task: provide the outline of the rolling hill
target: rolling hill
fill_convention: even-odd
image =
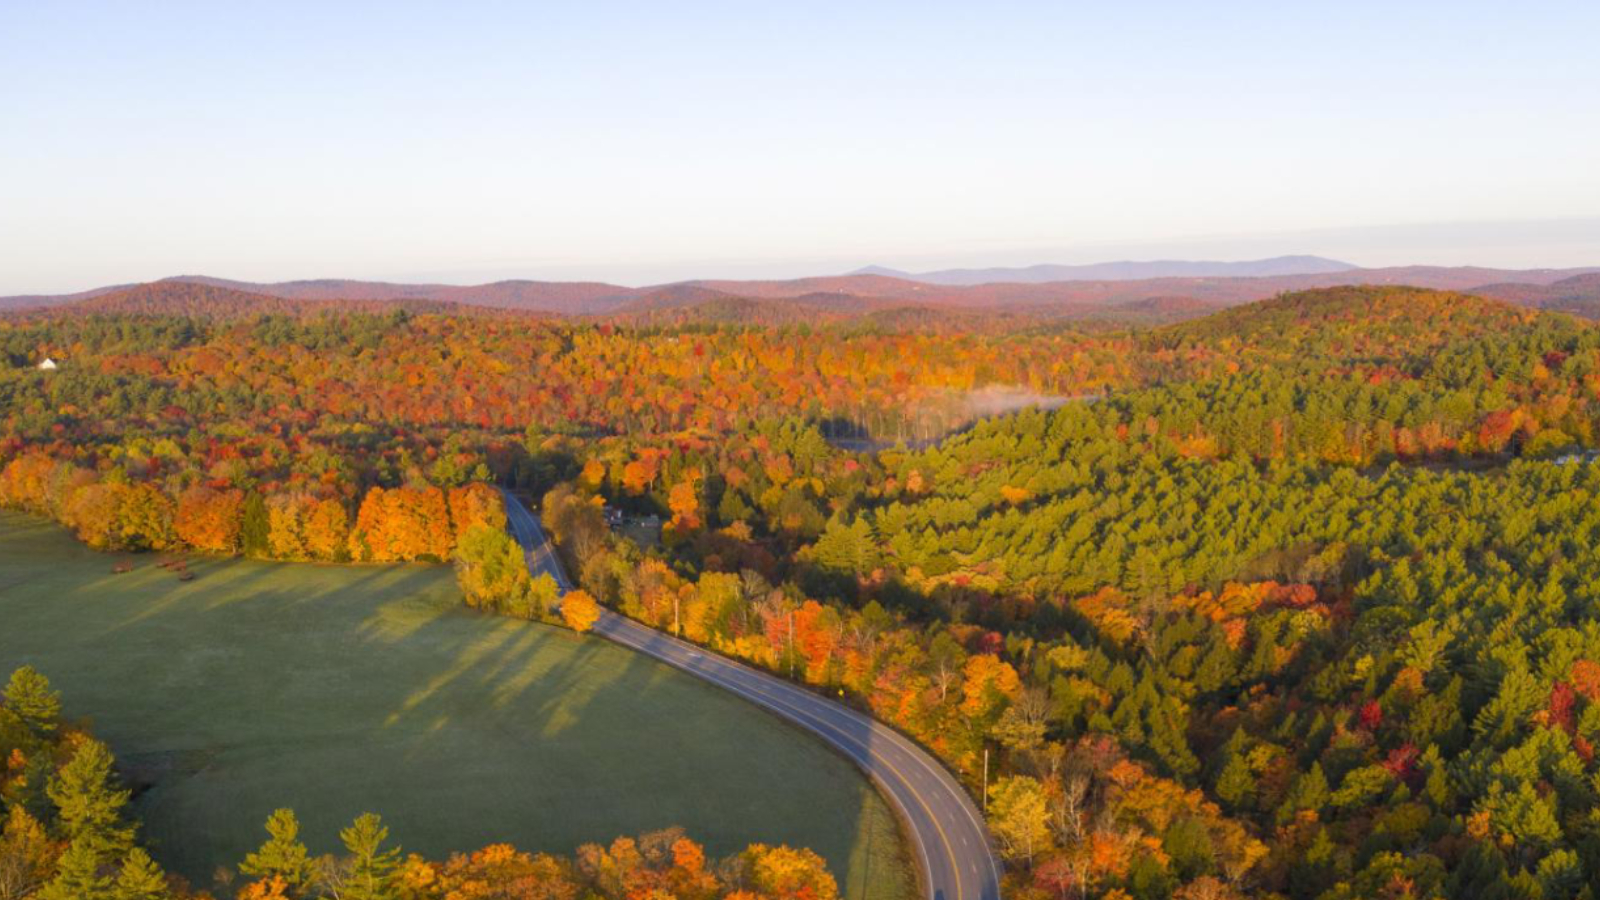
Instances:
[[[870,266],[851,274],[874,274],[944,285],[974,285],[1000,282],[1037,283],[1064,281],[1128,281],[1160,278],[1271,277],[1345,272],[1359,268],[1347,263],[1315,256],[1296,255],[1257,260],[1232,262],[1164,260],[1156,261],[1120,261],[1080,265],[1060,265],[1044,264],[1025,267],[959,268],[916,273],[910,273],[878,266]]]
[[[1024,321],[1093,321],[1158,324],[1203,316],[1215,310],[1295,292],[1348,285],[1403,286],[1473,293],[1525,305],[1600,317],[1600,269],[1507,270],[1476,267],[1410,266],[1254,276],[1206,276],[941,284],[876,273],[777,280],[700,280],[633,288],[599,282],[503,281],[480,285],[407,284],[336,279],[256,283],[201,276],[180,276],[138,286],[123,285],[64,295],[0,297],[0,311],[71,306],[126,310],[196,310],[214,301],[189,289],[199,287],[250,295],[236,305],[255,311],[278,311],[269,300],[332,304],[441,304],[588,317],[641,324],[804,321],[808,316],[831,320],[877,315],[892,309],[917,309],[917,320],[942,312],[963,318],[1004,313]],[[1261,268],[1312,265],[1313,256],[1260,261]],[[117,297],[110,304],[93,305],[101,297]]]
[[[1506,283],[1488,285],[1475,289],[1474,293],[1523,305],[1551,310],[1568,312],[1590,318],[1600,318],[1600,273],[1589,273],[1562,279],[1549,284]]]
[[[1541,311],[1471,294],[1401,286],[1354,285],[1308,290],[1229,308],[1213,315],[1149,332],[1151,345],[1171,349],[1206,346],[1227,352],[1234,361],[1258,360],[1295,365],[1313,360],[1340,360],[1345,364],[1416,368],[1441,348],[1459,341],[1518,332],[1546,315]]]
[[[60,307],[65,311],[77,314],[118,314],[219,316],[303,313],[325,311],[384,312],[399,309],[414,313],[433,312],[460,312],[478,308],[434,300],[403,298],[381,299],[294,299],[249,292],[210,284],[168,280],[104,292]]]
[[[550,282],[515,280],[468,286],[433,284],[406,284],[335,279],[325,279],[268,283],[252,283],[201,276],[179,276],[165,281],[195,283],[287,299],[324,301],[341,300],[417,300],[569,314],[596,312],[624,303],[638,293],[632,289],[609,284],[586,282]]]

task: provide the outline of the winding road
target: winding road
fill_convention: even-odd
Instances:
[[[819,736],[865,771],[907,824],[928,900],[999,900],[999,871],[982,817],[963,788],[937,761],[903,735],[863,714],[776,677],[706,651],[604,609],[593,632],[616,643],[645,654],[731,692]],[[509,492],[504,492],[509,530],[526,551],[531,571],[549,573],[564,592],[573,589],[535,515]]]

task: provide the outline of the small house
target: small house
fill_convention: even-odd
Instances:
[[[44,371],[55,371],[58,367],[57,362],[52,358],[46,357],[38,364],[37,369]]]

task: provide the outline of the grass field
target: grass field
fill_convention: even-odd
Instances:
[[[401,846],[433,857],[504,840],[529,850],[569,853],[581,843],[680,824],[719,857],[755,841],[809,846],[829,858],[845,896],[867,900],[902,900],[915,892],[893,816],[862,775],[820,743],[726,694],[601,640],[530,623],[481,616],[461,608],[450,571],[442,567],[344,567],[229,561],[199,561],[196,580],[185,584],[144,555],[130,574],[111,575],[113,557],[90,552],[50,523],[0,511],[0,674],[26,663],[37,666],[64,692],[68,716],[89,719],[142,789],[135,804],[160,860],[206,887],[217,865],[234,865],[265,836],[260,823],[279,805],[297,809],[314,853],[336,850],[336,831],[364,810],[382,813]]]

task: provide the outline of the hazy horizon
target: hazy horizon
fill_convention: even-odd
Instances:
[[[661,263],[626,263],[567,266],[530,263],[433,270],[414,270],[402,266],[361,272],[246,266],[243,270],[167,269],[151,266],[131,268],[129,276],[89,282],[71,278],[45,289],[0,289],[0,296],[69,294],[116,284],[146,282],[169,277],[204,276],[259,283],[336,279],[411,284],[471,285],[514,280],[603,282],[633,288],[695,280],[786,279],[838,275],[875,265],[915,274],[946,269],[972,269],[1174,260],[1220,262],[1239,262],[1286,256],[1317,256],[1368,268],[1399,266],[1465,266],[1504,269],[1552,269],[1600,267],[1600,218],[1536,222],[1472,223],[1330,230],[1338,239],[1322,236],[1323,243],[1342,248],[1331,253],[1309,246],[1315,233],[1299,233],[1276,236],[1194,238],[1149,244],[1112,243],[1059,250],[1032,248],[941,254],[890,254],[880,259],[755,260],[695,260]],[[1414,253],[1396,249],[1405,246],[1420,247]],[[1396,235],[1409,235],[1409,240],[1391,241]]]
[[[1595,4],[1549,3],[1513,10],[1490,6],[1345,4],[1334,14],[1251,3],[1074,8],[1023,2],[983,8],[895,3],[774,8],[616,3],[571,7],[393,4],[374,9],[292,2],[257,8],[180,3],[152,7],[12,4],[0,11],[0,151],[0,294],[57,293],[191,272],[261,282],[325,277],[464,283],[516,278],[650,284],[697,278],[771,278],[838,273],[873,264],[909,270],[1175,258],[1233,260],[1308,253],[1368,266],[1411,264],[1565,267],[1600,263],[1599,115],[1586,114],[1600,85],[1600,60],[1586,44],[1600,23]]]

